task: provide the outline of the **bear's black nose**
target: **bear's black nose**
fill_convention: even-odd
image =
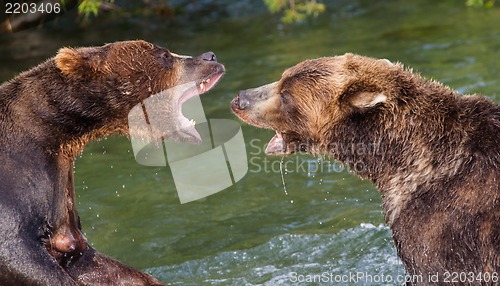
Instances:
[[[245,93],[245,91],[240,91],[236,100],[237,100],[235,103],[240,110],[243,110],[249,107],[250,106],[250,102]]]
[[[211,51],[209,52],[204,53],[197,58],[199,58],[206,61],[212,61],[216,62],[217,60],[217,59],[216,55],[212,52]]]

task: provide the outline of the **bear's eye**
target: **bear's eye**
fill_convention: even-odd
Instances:
[[[160,58],[163,63],[163,65],[167,68],[171,68],[172,66],[174,57],[172,55],[169,51],[164,51],[160,54]]]
[[[172,58],[172,54],[171,56],[170,52],[166,51],[162,53],[161,56],[162,59],[169,60]]]
[[[284,92],[280,92],[280,97],[283,102],[286,103],[289,101],[289,96],[288,94]]]

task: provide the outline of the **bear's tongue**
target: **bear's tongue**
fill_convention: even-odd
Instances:
[[[265,154],[268,155],[285,155],[287,154],[286,149],[286,144],[284,140],[281,132],[276,131],[276,133],[269,142],[265,150]]]

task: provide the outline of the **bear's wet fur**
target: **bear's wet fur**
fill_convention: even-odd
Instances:
[[[297,152],[306,152],[316,155],[327,155],[346,163],[352,171],[374,183],[381,193],[386,222],[391,228],[398,254],[409,274],[423,277],[419,285],[433,284],[463,285],[470,282],[447,284],[442,280],[446,273],[474,273],[476,278],[470,281],[472,285],[481,285],[481,275],[492,277],[500,272],[500,106],[479,95],[463,95],[437,82],[426,79],[399,64],[394,64],[389,61],[349,54],[341,56],[306,60],[286,70],[279,81],[256,88],[241,91],[231,104],[233,112],[244,121],[258,127],[275,130],[276,134],[267,145],[266,153],[272,155],[285,155]],[[439,283],[432,283],[426,278],[437,273],[441,279]],[[482,279],[484,285],[494,285],[493,279]]]
[[[131,109],[152,95],[191,81],[201,94],[211,88],[223,74],[225,68],[216,61],[215,55],[211,51],[198,57],[178,56],[165,49],[144,41],[126,41],[108,44],[100,47],[72,48],[62,48],[55,57],[21,74],[0,86],[0,254],[0,285],[161,285],[160,281],[147,274],[124,265],[96,251],[89,245],[81,230],[80,219],[76,209],[73,176],[74,159],[89,141],[115,133],[128,134],[127,116]],[[165,113],[173,114],[168,124],[173,125],[179,140],[188,141],[193,135],[179,127],[181,116],[180,107],[183,102],[175,102],[176,108],[165,109]]]

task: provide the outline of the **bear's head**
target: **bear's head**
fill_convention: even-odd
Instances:
[[[381,60],[350,54],[335,57],[327,57],[304,61],[286,70],[280,80],[257,88],[240,91],[238,95],[231,103],[232,110],[242,120],[252,125],[276,131],[276,135],[270,140],[265,151],[268,155],[285,155],[297,152],[306,152],[318,155],[326,153],[330,150],[329,146],[337,134],[333,134],[335,127],[343,126],[342,122],[353,120],[388,105],[391,97],[399,91],[392,84],[388,84],[403,68],[400,64],[393,64],[387,60]]]
[[[169,130],[177,130],[174,135],[175,139],[186,140],[198,136],[194,126],[194,122],[187,119],[182,113],[182,106],[189,98],[206,92],[212,88],[222,76],[224,72],[224,66],[218,63],[214,53],[208,52],[197,57],[183,56],[175,54],[166,49],[144,41],[138,40],[111,43],[100,47],[70,48],[62,48],[55,57],[54,62],[67,86],[71,89],[61,100],[70,105],[71,111],[67,118],[76,114],[86,120],[79,120],[78,128],[86,129],[77,134],[94,132],[93,137],[105,135],[116,132],[128,134],[127,116],[134,106],[141,104],[145,109],[145,100],[170,90],[175,90],[154,103],[157,109],[162,109],[161,118],[155,118],[169,125]],[[88,123],[88,128],[84,127]]]

